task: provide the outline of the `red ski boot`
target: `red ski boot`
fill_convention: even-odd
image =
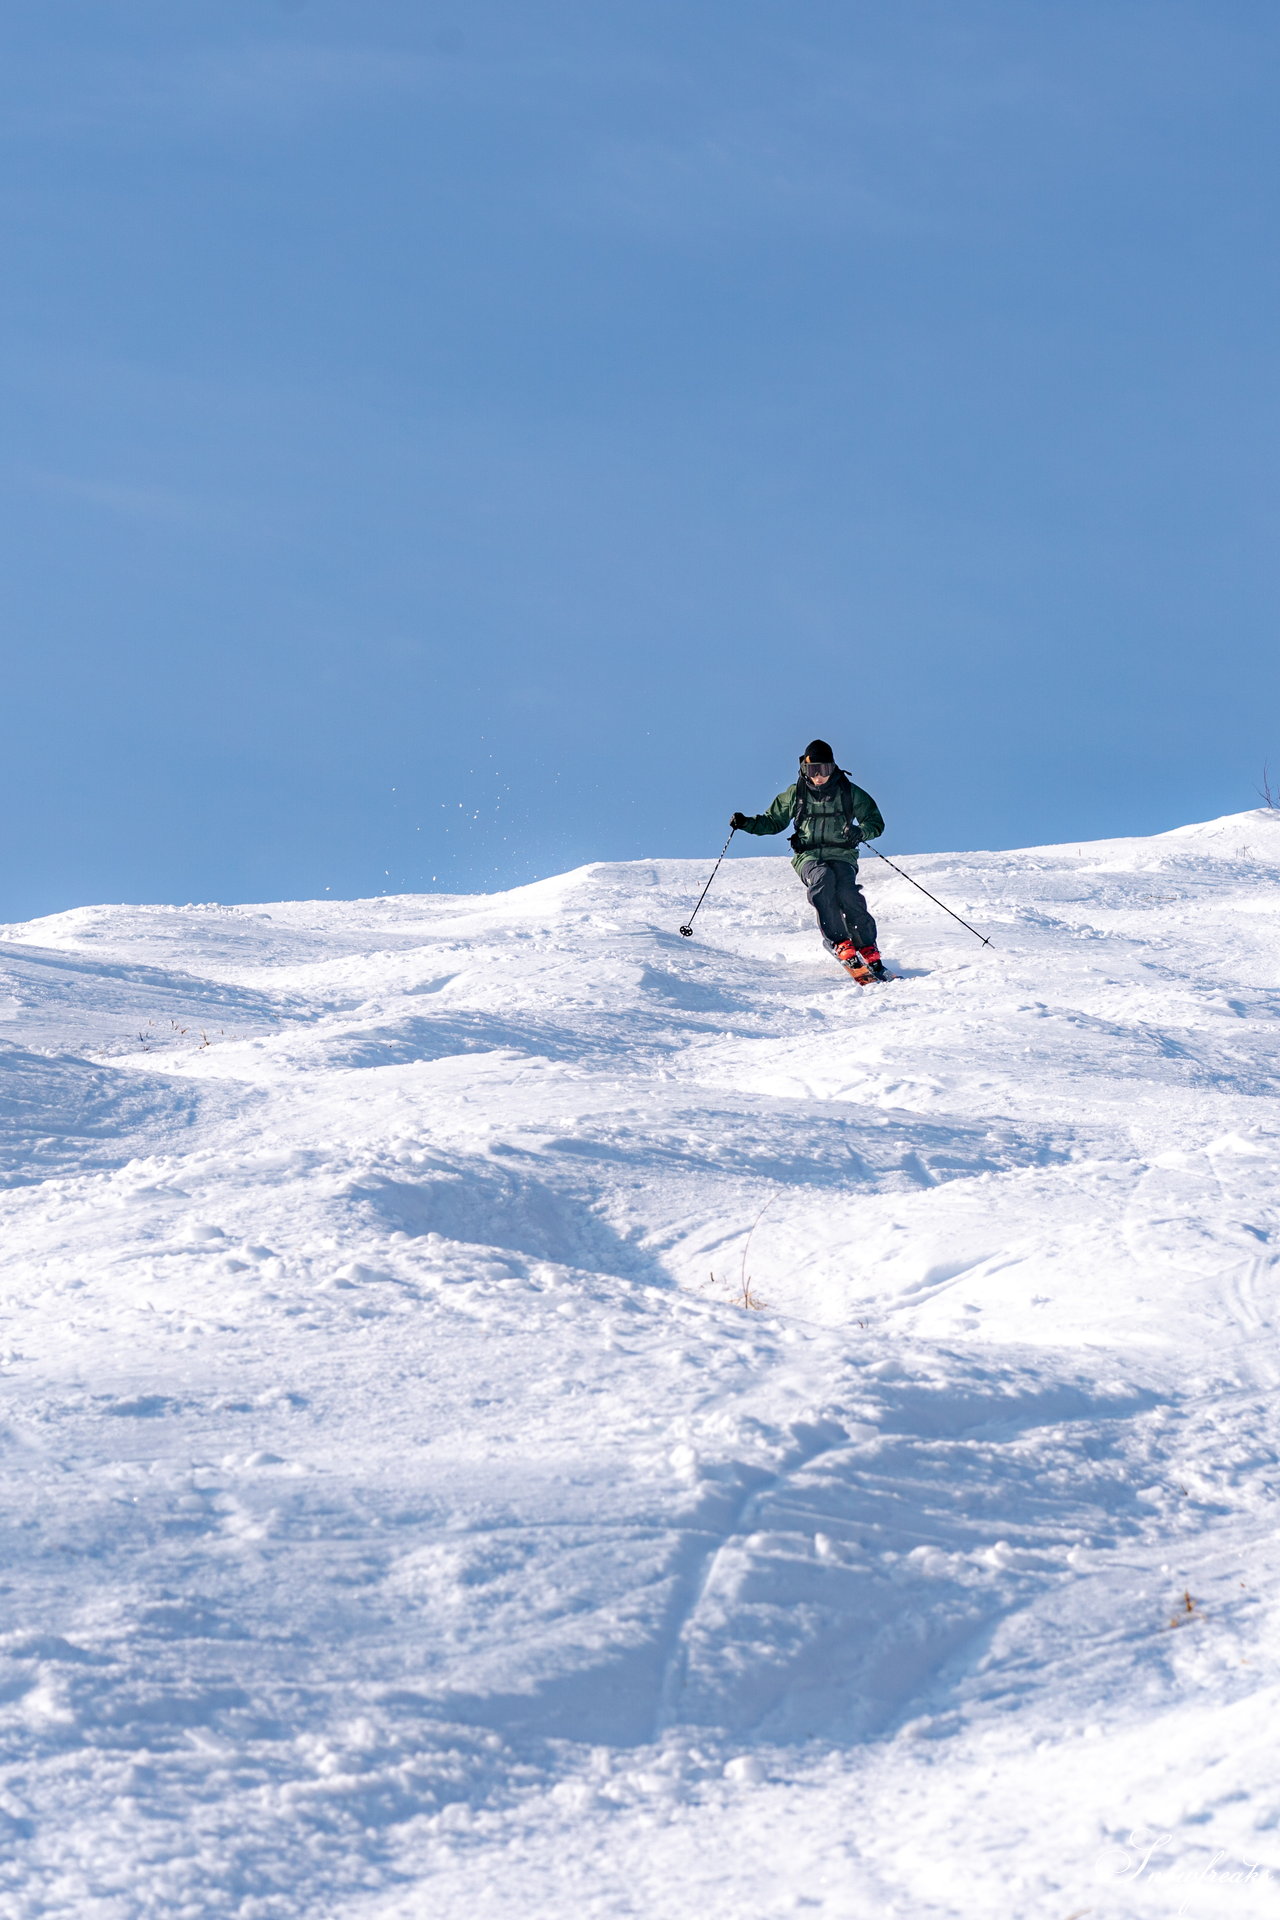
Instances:
[[[836,955],[858,984],[863,985],[887,981],[890,977],[884,967],[878,949],[874,945],[857,948],[849,940],[836,947]]]
[[[836,956],[859,985],[870,984],[874,976],[868,963],[851,941],[846,941],[835,947]]]

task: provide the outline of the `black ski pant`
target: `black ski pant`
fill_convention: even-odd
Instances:
[[[851,940],[856,947],[877,945],[877,929],[858,882],[856,865],[853,861],[839,860],[827,862],[811,859],[802,863],[799,872],[817,916],[825,944],[831,949]]]

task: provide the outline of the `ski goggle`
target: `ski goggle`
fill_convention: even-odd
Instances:
[[[830,777],[836,770],[834,763],[806,760],[802,760],[800,764],[803,772],[809,777]]]

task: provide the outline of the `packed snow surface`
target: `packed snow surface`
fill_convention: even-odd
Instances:
[[[90,907],[3,931],[0,953],[0,1202],[4,1210],[0,1897],[5,1918],[252,1920],[722,1920],[1280,1914],[1278,1161],[1280,817],[1258,811],[1145,839],[908,860],[908,871],[991,937],[985,948],[874,858],[863,866],[895,984],[859,990],[824,952],[786,859],[740,858],[725,865],[688,941],[677,934],[706,872],[689,861],[597,865],[500,895],[217,907]]]

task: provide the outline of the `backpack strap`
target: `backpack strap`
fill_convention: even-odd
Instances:
[[[793,831],[789,842],[796,853],[806,850],[802,847],[802,829],[811,795],[807,779],[802,770],[797,777],[795,806],[793,812]],[[852,784],[850,775],[844,769],[836,769],[842,783],[838,790],[841,797],[850,847],[858,846],[862,834],[856,827],[852,797]]]

